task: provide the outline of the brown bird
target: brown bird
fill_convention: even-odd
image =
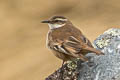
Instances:
[[[74,58],[79,58],[84,61],[88,61],[88,60],[85,56],[87,53],[92,52],[98,54],[96,55],[104,54],[101,51],[94,48],[93,47],[90,41],[82,34],[80,30],[75,27],[68,19],[62,16],[54,16],[48,20],[45,20],[41,22],[44,23],[48,23],[50,29],[47,36],[47,42],[46,40],[48,48],[52,50],[55,56],[63,60],[63,65],[64,63],[64,61],[71,60],[76,59]]]

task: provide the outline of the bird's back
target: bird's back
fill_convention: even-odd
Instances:
[[[80,30],[73,26],[65,25],[65,27],[63,27],[56,29],[50,31],[48,35],[52,37],[47,39],[54,41],[61,40],[63,41],[66,40],[71,36],[72,36],[77,39],[78,39],[81,44],[84,44],[82,43],[89,45],[87,46],[93,47],[90,41],[84,36]]]

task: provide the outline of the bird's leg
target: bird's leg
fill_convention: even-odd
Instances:
[[[63,60],[61,68],[61,73],[60,78],[63,80],[65,79],[63,79],[64,69],[64,62],[66,61]]]
[[[63,59],[62,66],[63,67],[65,61]]]

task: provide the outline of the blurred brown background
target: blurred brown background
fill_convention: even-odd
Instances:
[[[46,36],[48,29],[47,25],[40,23],[41,20],[47,19],[53,15],[62,15],[68,17],[73,23],[76,26],[92,41],[106,30],[111,27],[120,27],[120,1],[118,0],[0,0],[0,80],[42,80],[61,66],[62,61],[56,58],[46,47],[45,42]]]

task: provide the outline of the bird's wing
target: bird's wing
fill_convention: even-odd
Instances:
[[[74,37],[72,36],[71,36],[66,40],[64,41],[63,45],[66,50],[70,52],[68,53],[74,54],[78,54],[81,50],[82,46],[80,45],[80,41]]]
[[[70,36],[67,40],[61,41],[63,40],[57,40],[59,41],[55,44],[54,45],[53,49],[57,51],[71,56],[82,59],[83,61],[87,61],[87,59],[83,56],[85,55],[80,54],[81,49],[82,51],[82,46],[80,45],[80,41],[75,38],[76,37]]]
[[[70,55],[72,53],[78,53],[81,49],[81,48],[77,46],[79,45],[80,47],[79,42],[76,38],[70,36],[67,40],[61,41],[63,40],[57,40],[56,44],[55,42],[54,45],[53,49],[60,52]]]

